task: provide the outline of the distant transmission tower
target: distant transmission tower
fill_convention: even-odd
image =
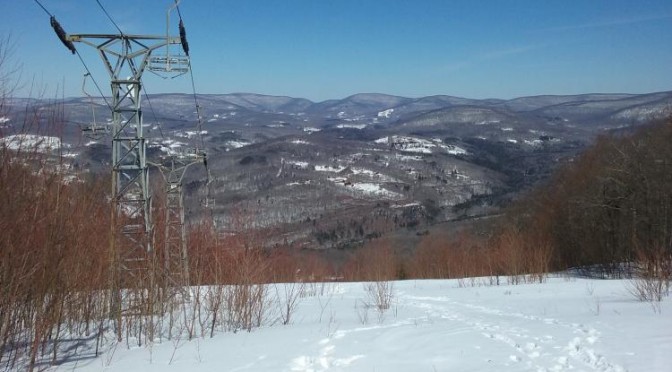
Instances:
[[[165,289],[169,292],[165,294],[170,297],[180,294],[185,298],[189,298],[189,293],[185,290],[190,284],[189,268],[184,207],[183,180],[187,169],[192,165],[201,163],[207,165],[206,153],[198,149],[194,149],[190,151],[171,155],[164,164],[152,164],[158,167],[165,181],[165,204],[164,259]]]

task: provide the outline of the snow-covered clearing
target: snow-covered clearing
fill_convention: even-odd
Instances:
[[[401,198],[401,195],[390,191],[384,188],[380,185],[375,183],[360,182],[356,182],[351,185],[353,189],[366,194],[394,199]]]
[[[449,154],[456,155],[463,155],[467,153],[466,150],[454,145],[444,145],[440,139],[435,139],[429,140],[421,138],[394,135],[392,136],[380,138],[374,141],[374,143],[381,144],[387,144],[392,148],[402,151],[427,154],[431,154],[434,149],[439,149],[444,151]]]
[[[306,169],[308,168],[310,164],[308,162],[300,161],[289,160],[285,162],[289,165],[302,169]]]
[[[377,113],[377,117],[380,118],[390,118],[391,115],[394,111],[394,109],[388,109]]]
[[[346,168],[341,166],[322,165],[315,165],[315,171],[324,172],[328,172],[337,173],[342,171]]]
[[[202,131],[191,131],[179,132],[175,132],[175,137],[178,137],[191,139],[197,137],[195,136],[203,135],[207,135],[209,131],[205,130],[200,130]]]
[[[251,144],[251,142],[243,140],[230,140],[225,142],[225,146],[227,147],[227,152],[231,149],[236,149],[241,148],[247,146]]]
[[[248,332],[221,332],[212,337],[164,341],[148,347],[127,347],[125,342],[108,348],[97,358],[92,358],[93,341],[79,346],[78,358],[53,368],[57,370],[118,371],[372,371],[669,371],[672,364],[672,322],[670,297],[665,298],[660,313],[654,312],[650,303],[636,301],[627,290],[628,281],[553,278],[542,284],[483,286],[485,279],[405,281],[393,283],[392,302],[389,310],[381,313],[375,308],[365,306],[367,294],[362,283],[308,284],[289,325],[277,323]]]
[[[363,129],[367,127],[367,124],[338,124],[336,127],[336,128],[341,129]]]
[[[59,137],[28,134],[18,134],[12,135],[0,139],[0,146],[5,146],[11,150],[20,150],[35,151],[43,153],[57,150],[61,148],[69,148],[70,144],[62,143]]]

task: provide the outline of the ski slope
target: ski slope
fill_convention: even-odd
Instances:
[[[164,340],[149,347],[127,347],[126,342],[109,347],[98,357],[92,357],[92,344],[81,348],[77,357],[50,369],[60,371],[226,371],[532,371],[672,371],[672,306],[669,295],[655,312],[651,303],[636,301],[628,290],[628,280],[599,280],[554,277],[541,284],[530,284],[489,286],[484,279],[448,280],[415,280],[394,282],[392,304],[384,314],[366,306],[367,294],[362,283],[308,284],[289,325],[278,322],[249,332],[221,332],[210,338]]]

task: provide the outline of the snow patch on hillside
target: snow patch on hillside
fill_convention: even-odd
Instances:
[[[307,185],[311,184],[311,181],[309,180],[305,180],[307,181],[301,181],[291,182],[285,185],[288,186],[296,186]]]
[[[227,147],[227,152],[231,149],[236,149],[241,148],[247,146],[251,144],[251,142],[243,140],[230,140],[225,142],[225,146]]]
[[[366,195],[370,196],[381,197],[389,199],[400,199],[402,195],[388,190],[383,187],[378,183],[366,182],[352,182],[345,177],[329,177],[328,180],[338,185],[345,187],[354,191],[357,193]]]
[[[394,112],[394,109],[388,109],[380,112],[378,112],[377,117],[380,118],[390,118],[391,114]]]
[[[541,146],[541,144],[544,142],[539,139],[535,139],[533,140],[524,140],[524,143],[530,146],[536,147]]]
[[[395,154],[394,158],[395,160],[404,161],[423,161],[423,157],[421,156],[408,155],[400,154]]]
[[[341,129],[359,129],[359,130],[363,129],[367,127],[367,124],[338,124],[336,127],[336,128]]]
[[[200,135],[207,135],[209,131],[205,130],[200,130],[202,131],[192,131],[178,132],[174,133],[175,137],[192,139]]]
[[[301,169],[306,169],[309,167],[309,163],[307,162],[301,161],[297,161],[289,160],[285,162],[288,164],[294,166]]]
[[[158,147],[160,151],[161,151],[169,155],[177,155],[178,153],[177,149],[181,147],[186,145],[185,143],[181,142],[171,139],[166,139],[160,142],[154,142],[149,144],[149,147]]]
[[[375,183],[353,183],[351,187],[356,190],[364,193],[379,196],[390,198],[397,198],[401,196],[396,193],[390,191],[384,188],[380,185]]]
[[[382,182],[399,182],[398,180],[381,173],[370,170],[364,168],[352,167],[351,170],[353,174],[358,175],[363,175]]]
[[[404,208],[415,207],[420,206],[420,203],[416,202],[412,202],[410,203],[409,203],[401,205],[400,204],[392,205],[391,208],[399,209],[400,208]]]
[[[481,121],[475,122],[475,125],[484,125],[500,123],[502,121],[500,120],[483,120]]]
[[[15,135],[11,135],[0,139],[0,146],[5,146],[11,150],[22,150],[35,151],[43,153],[58,150],[62,148],[70,148],[71,144],[63,143],[59,137],[49,136],[45,136],[30,134],[19,134]]]
[[[383,137],[374,141],[374,143],[381,144],[387,144],[392,148],[406,152],[413,152],[417,153],[430,154],[435,151],[444,151],[449,154],[456,155],[462,155],[467,153],[467,151],[455,145],[445,145],[438,139],[433,139],[431,140],[414,137],[394,135],[393,136]]]
[[[328,172],[337,173],[342,171],[346,168],[341,166],[320,165],[319,165],[315,165],[315,171],[324,172]]]

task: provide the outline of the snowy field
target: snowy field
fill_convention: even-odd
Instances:
[[[628,290],[628,281],[552,278],[543,284],[479,286],[479,280],[413,280],[393,283],[393,296],[390,308],[382,314],[375,308],[366,308],[367,294],[362,283],[308,284],[289,325],[271,324],[249,332],[221,332],[210,338],[164,341],[150,347],[128,348],[125,342],[95,358],[82,348],[78,359],[52,368],[56,370],[115,371],[428,371],[672,371],[672,305],[669,295],[655,312],[651,303],[636,301]]]

